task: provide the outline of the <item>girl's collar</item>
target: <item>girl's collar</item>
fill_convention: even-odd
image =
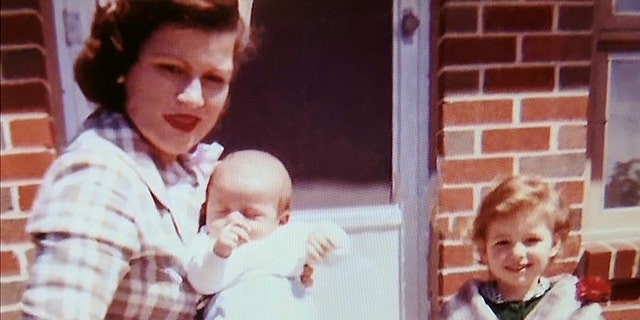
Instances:
[[[479,292],[483,297],[492,302],[498,304],[509,302],[504,299],[498,288],[496,280],[492,281],[480,283]],[[533,290],[532,294],[527,301],[543,296],[551,287],[551,283],[548,279],[544,277],[540,277],[537,282],[537,284]]]

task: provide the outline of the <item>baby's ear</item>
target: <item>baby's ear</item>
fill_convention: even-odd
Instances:
[[[279,219],[279,225],[284,225],[288,223],[290,219],[290,210],[286,209],[288,210],[286,210],[280,214]]]

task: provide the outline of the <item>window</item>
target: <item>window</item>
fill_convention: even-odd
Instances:
[[[637,104],[640,99],[640,77],[640,2],[635,1],[611,0],[598,2],[595,8],[594,48],[589,119],[588,152],[591,159],[591,182],[588,195],[585,202],[584,231],[585,241],[630,238],[637,238],[640,233],[640,161],[640,110]]]
[[[605,138],[603,168],[603,174],[605,186],[604,193],[604,209],[621,208],[634,208],[640,211],[640,110],[637,105],[640,100],[640,77],[640,52],[622,53],[616,52],[609,54],[608,70],[609,78],[609,92],[607,96],[607,122],[605,126]]]

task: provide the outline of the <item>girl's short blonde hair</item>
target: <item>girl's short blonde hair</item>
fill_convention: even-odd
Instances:
[[[484,247],[486,240],[488,228],[493,221],[514,216],[521,217],[525,221],[545,221],[553,233],[555,239],[561,241],[565,240],[571,228],[569,207],[562,200],[559,193],[552,185],[538,177],[520,175],[508,178],[503,181],[483,198],[477,216],[474,221],[471,234],[472,241],[480,248]]]

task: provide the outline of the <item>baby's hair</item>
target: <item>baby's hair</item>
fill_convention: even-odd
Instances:
[[[292,181],[287,169],[283,163],[275,156],[267,152],[259,150],[248,149],[246,150],[240,150],[229,153],[222,161],[236,161],[236,159],[245,159],[240,161],[246,161],[246,159],[251,159],[262,161],[262,167],[252,169],[259,170],[271,170],[272,173],[279,175],[282,180],[282,193],[280,196],[278,203],[278,214],[282,214],[290,210],[291,206],[292,190]],[[216,175],[216,168],[214,168],[212,177]],[[207,196],[209,192],[207,189]]]
[[[558,191],[552,185],[538,177],[521,175],[508,178],[502,182],[484,197],[473,225],[471,236],[474,243],[480,247],[484,247],[486,240],[488,228],[492,222],[504,218],[517,216],[527,220],[543,220],[553,232],[554,238],[562,242],[566,239],[571,228],[569,207],[562,201]]]

